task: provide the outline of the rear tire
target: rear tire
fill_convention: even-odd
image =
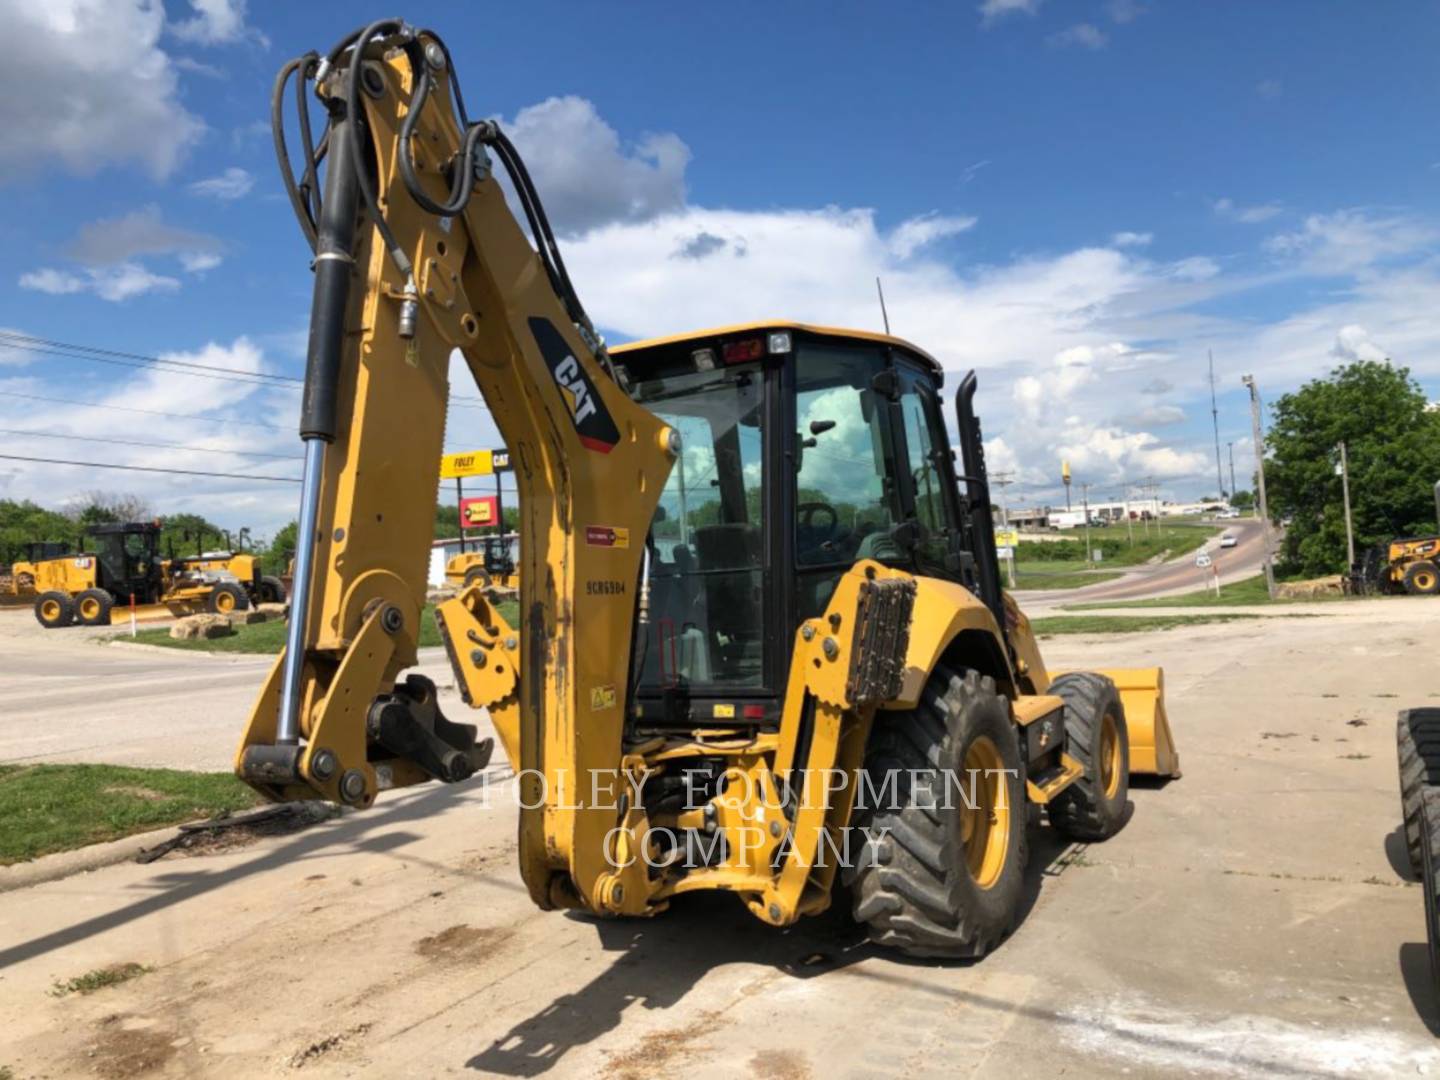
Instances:
[[[75,608],[77,621],[83,626],[110,626],[113,599],[109,593],[98,589],[86,589],[75,598]]]
[[[272,576],[262,576],[258,592],[261,603],[275,603],[284,604],[287,598],[287,594],[284,584],[279,578]]]
[[[1048,693],[1064,699],[1065,751],[1082,765],[1085,772],[1047,806],[1050,824],[1071,839],[1085,841],[1105,840],[1120,830],[1126,822],[1129,773],[1128,731],[1121,701],[1113,682],[1103,675],[1082,672],[1061,675],[1052,682]]]
[[[207,601],[207,608],[210,612],[218,614],[230,614],[237,611],[244,611],[248,606],[248,599],[244,591],[240,586],[227,582],[222,582],[213,587]]]
[[[38,597],[34,606],[35,616],[42,626],[48,629],[68,627],[73,624],[75,617],[75,603],[68,594],[57,591],[47,591]]]
[[[1412,595],[1435,595],[1440,592],[1440,571],[1435,564],[1427,560],[1422,560],[1411,564],[1406,569],[1403,576],[1403,585],[1406,592]]]
[[[844,868],[843,881],[851,889],[855,919],[868,925],[870,940],[917,957],[980,958],[997,945],[1014,926],[1022,894],[1025,853],[1026,808],[1023,764],[1018,736],[1007,705],[991,678],[970,671],[961,677],[939,667],[927,683],[920,706],[910,713],[878,713],[869,741],[866,763],[873,805],[855,812],[856,838],[864,837],[857,859]]]
[[[1440,877],[1436,877],[1440,870],[1440,788],[1427,785],[1422,792],[1421,807],[1421,879],[1432,981],[1434,987],[1440,990]]]
[[[468,588],[477,584],[487,589],[491,583],[490,574],[481,566],[472,566],[466,571],[463,581],[464,587]]]
[[[1402,818],[1410,869],[1418,876],[1422,874],[1423,825],[1421,819],[1422,796],[1427,785],[1440,785],[1440,767],[1429,767],[1428,762],[1440,763],[1440,708],[1420,708],[1399,711],[1397,718],[1397,751]]]

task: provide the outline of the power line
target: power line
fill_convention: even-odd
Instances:
[[[291,376],[262,372],[247,372],[237,368],[164,358],[97,347],[63,342],[0,330],[0,346],[47,352],[88,354],[75,357],[81,359],[92,359],[101,362],[115,362],[134,367],[150,367],[166,370],[177,368],[279,382],[299,384],[304,380]]]
[[[251,377],[249,373],[219,374],[176,368],[163,367],[156,364],[144,363],[36,346],[25,346],[27,352],[78,360],[95,362],[180,376],[235,383],[243,385],[276,389],[292,389],[290,385],[267,381],[262,377]],[[0,340],[0,348],[12,347]]]
[[[37,463],[107,469],[196,476],[253,481],[263,481],[293,483],[299,484],[301,479],[263,475],[252,475],[131,465],[43,458],[6,454],[0,454],[0,459]]]
[[[262,458],[297,461],[304,460],[298,455],[287,455],[258,452],[205,447],[183,444],[160,443],[90,436],[0,428],[0,433],[24,437],[36,437],[172,450],[220,454],[236,457]]]
[[[47,396],[7,391],[0,398],[32,400],[91,408],[95,408],[171,418],[202,421],[207,423],[228,424],[269,428],[276,430],[295,430],[284,426],[255,421],[224,419],[207,417],[200,414],[175,414],[166,412]]]

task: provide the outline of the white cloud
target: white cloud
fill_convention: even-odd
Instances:
[[[1232,221],[1247,224],[1255,224],[1264,222],[1282,213],[1283,209],[1280,205],[1271,203],[1248,206],[1239,206],[1231,198],[1223,198],[1213,201],[1212,206],[1217,215]]]
[[[1089,23],[1078,23],[1046,37],[1047,43],[1054,47],[1077,47],[1092,50],[1103,49],[1108,42],[1108,36],[1097,27]]]
[[[1147,232],[1121,231],[1112,235],[1110,243],[1116,247],[1142,247],[1147,246],[1153,241],[1153,233]]]
[[[233,44],[248,38],[268,47],[268,40],[258,31],[246,26],[245,20],[247,9],[247,0],[188,0],[195,13],[191,18],[169,24],[168,29],[179,40],[198,45],[214,45]]]
[[[1021,13],[1033,16],[1037,11],[1041,0],[983,0],[979,8],[983,21],[988,22],[1014,14]]]
[[[1133,21],[1144,13],[1144,8],[1134,0],[1111,0],[1106,6],[1106,10],[1111,20],[1118,24],[1126,24]]]
[[[1266,242],[1266,249],[1276,255],[1297,260],[1314,273],[1350,273],[1398,257],[1412,254],[1432,246],[1440,236],[1434,226],[1405,215],[1394,213],[1378,216],[1361,209],[1348,209],[1329,214],[1318,214],[1307,216],[1300,231],[1273,236]]]
[[[889,246],[892,253],[901,260],[908,259],[921,249],[937,241],[960,234],[973,228],[978,219],[972,216],[941,216],[935,213],[931,213],[906,220],[894,229],[889,235]]]
[[[1350,324],[1340,328],[1337,332],[1335,342],[1330,351],[1330,355],[1342,362],[1347,363],[1362,361],[1383,362],[1389,358],[1387,351],[1372,341],[1368,332],[1362,325]]]
[[[616,221],[644,221],[681,209],[685,201],[684,173],[692,154],[684,142],[673,133],[644,135],[633,147],[623,146],[617,133],[600,117],[592,103],[576,96],[557,97],[522,109],[506,127],[544,199],[546,211],[557,231],[573,235]]]
[[[18,283],[23,288],[55,295],[91,293],[106,301],[119,302],[155,291],[173,291],[179,288],[180,282],[174,278],[155,274],[136,263],[120,263],[101,267],[84,267],[79,274],[48,267],[22,274]]]
[[[1183,423],[1186,418],[1185,410],[1178,406],[1165,404],[1159,404],[1145,407],[1135,412],[1117,417],[1114,422],[1118,427],[1163,427]]]
[[[218,267],[223,261],[220,256],[212,253],[202,253],[180,252],[178,258],[184,270],[190,273],[201,273]]]
[[[4,5],[8,40],[14,43],[0,72],[0,179],[13,179],[38,172],[57,162],[72,174],[89,175],[114,164],[137,164],[157,178],[167,177],[204,132],[204,123],[180,103],[175,65],[159,45],[164,17],[161,5],[150,0],[47,0],[43,3],[8,0]]]
[[[242,198],[252,190],[256,179],[251,173],[241,167],[228,167],[221,174],[190,183],[188,190],[193,194],[228,201]]]
[[[152,204],[117,218],[103,219],[82,226],[69,249],[70,256],[80,262],[92,265],[105,265],[145,256],[189,254],[218,254],[223,246],[220,240],[212,235],[172,226],[164,221],[159,206]]]

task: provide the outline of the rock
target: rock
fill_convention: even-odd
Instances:
[[[459,589],[454,586],[448,585],[437,588],[428,589],[426,596],[426,604],[437,604],[450,599],[458,595]]]
[[[1288,599],[1304,599],[1327,595],[1338,595],[1344,593],[1344,579],[1340,574],[1313,579],[1278,583],[1276,587],[1277,598]]]
[[[288,615],[288,604],[280,603],[259,603],[253,610],[262,613],[266,619],[273,619],[284,620]]]
[[[238,611],[227,617],[231,620],[232,625],[237,622],[242,625],[250,625],[269,621],[270,614],[252,607],[243,611]]]
[[[217,614],[197,614],[179,619],[170,629],[170,638],[180,640],[213,639],[232,635],[234,631],[229,617]]]

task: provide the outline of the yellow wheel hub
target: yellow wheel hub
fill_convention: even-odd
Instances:
[[[222,593],[216,596],[216,610],[221,613],[228,613],[234,610],[235,604],[234,597],[228,593]]]
[[[1114,798],[1119,789],[1122,772],[1121,745],[1115,720],[1111,714],[1106,713],[1102,722],[1099,751],[1100,755],[1100,775],[1101,787],[1107,799]]]
[[[980,888],[988,889],[996,883],[1004,870],[1008,854],[1011,823],[1011,809],[1007,797],[1005,765],[998,749],[990,738],[982,736],[974,741],[966,751],[963,765],[961,815],[961,837],[970,874]]]
[[[1435,578],[1428,573],[1423,572],[1416,575],[1414,579],[1418,588],[1422,590],[1429,590],[1433,588],[1435,584]]]
[[[98,616],[100,609],[100,603],[93,598],[86,598],[80,605],[80,614],[83,619],[88,620],[93,620]]]
[[[48,600],[43,603],[41,607],[42,614],[46,620],[54,621],[59,619],[61,612],[61,608],[59,602],[52,600]]]

